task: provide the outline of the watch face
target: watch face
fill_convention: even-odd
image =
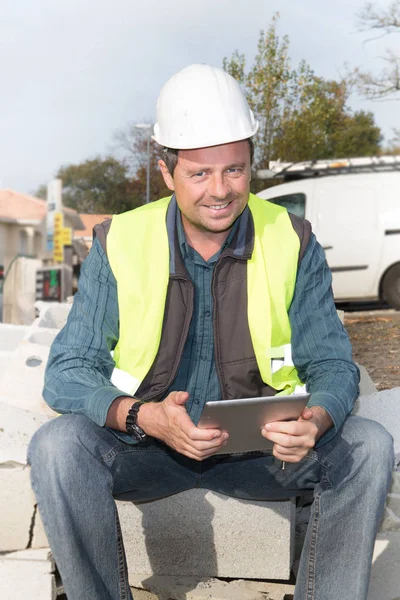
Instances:
[[[137,440],[140,441],[146,440],[147,436],[145,433],[138,425],[134,424],[129,424],[127,427],[127,433],[128,433]]]

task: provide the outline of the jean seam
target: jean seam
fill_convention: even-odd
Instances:
[[[52,548],[51,538],[49,533],[50,531],[45,513],[40,510],[40,504],[38,490],[33,479],[32,472],[31,470],[31,485],[36,501],[40,518],[41,519],[48,543],[50,547],[51,553],[51,557],[53,558],[55,566],[57,570],[61,580],[62,584],[64,584],[63,580],[53,553]]]
[[[313,519],[310,540],[308,563],[308,571],[307,594],[307,600],[314,600],[315,596],[315,574],[316,550],[319,527],[320,505],[320,493],[314,498],[313,513]]]
[[[109,450],[104,454],[101,454],[101,458],[105,463],[109,463],[113,461],[116,456],[121,453],[129,453],[127,452],[135,453],[146,450],[148,452],[162,452],[162,450],[149,448],[134,449],[130,447],[126,448],[125,446],[121,444],[114,447]]]
[[[317,451],[313,450],[312,450],[307,453],[306,458],[313,461],[318,462],[321,467],[328,470],[332,468],[333,464],[333,462],[329,459],[325,457],[321,457]]]
[[[128,578],[127,573],[127,568],[124,549],[121,529],[118,514],[117,508],[115,507],[116,528],[117,538],[117,558],[118,566],[119,582],[119,586],[120,596],[121,600],[128,600],[127,586],[129,586]]]

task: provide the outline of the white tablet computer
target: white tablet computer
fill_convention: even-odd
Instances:
[[[276,396],[215,401],[211,401],[206,403],[198,425],[201,428],[218,428],[228,431],[229,437],[227,444],[220,449],[216,454],[229,453],[240,453],[259,450],[263,451],[272,450],[273,443],[262,436],[260,431],[265,423],[284,420],[297,420],[308,402],[310,394],[305,393],[286,396]]]

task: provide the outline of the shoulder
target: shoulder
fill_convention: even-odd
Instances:
[[[284,207],[265,199],[263,199],[250,193],[249,200],[250,211],[256,215],[262,215],[266,214],[268,219],[275,223],[278,223],[279,219],[289,217],[292,226],[300,241],[299,262],[300,263],[309,244],[312,233],[311,223],[305,219],[291,213]]]
[[[107,237],[110,233],[111,226],[113,223],[113,231],[118,230],[118,234],[124,235],[129,234],[132,228],[137,228],[141,231],[146,224],[154,222],[159,214],[163,223],[165,220],[165,214],[173,197],[169,196],[134,209],[114,216],[95,226],[93,230],[93,241],[96,237],[107,255]]]
[[[293,228],[299,238],[300,244],[299,258],[299,262],[301,261],[309,244],[312,234],[312,228],[311,223],[307,220],[300,217],[292,213],[288,212],[289,217]]]
[[[97,238],[105,253],[106,251],[106,239],[112,222],[112,218],[108,218],[101,223],[94,226],[93,231],[93,242]]]

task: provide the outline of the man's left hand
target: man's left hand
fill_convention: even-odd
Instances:
[[[332,420],[324,408],[317,406],[310,408],[306,407],[297,421],[282,421],[265,424],[261,432],[264,437],[274,442],[273,455],[281,461],[297,463],[302,460],[309,450],[313,448],[320,437],[329,429],[333,426]]]

